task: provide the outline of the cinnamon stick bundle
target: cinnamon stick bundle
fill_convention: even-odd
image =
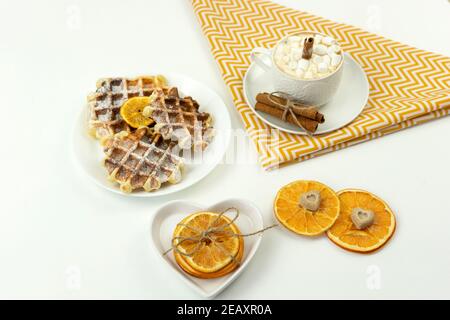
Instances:
[[[292,108],[294,113],[299,116],[316,121],[319,123],[324,123],[325,121],[324,115],[318,111],[315,107],[305,105],[298,102],[294,102]],[[256,98],[257,102],[267,105],[273,108],[280,108],[277,104],[286,105],[287,100],[281,97],[272,95],[272,96],[268,93],[264,92],[257,95]],[[275,101],[276,103],[272,102]]]
[[[257,102],[255,106],[255,110],[261,111],[281,119],[283,118],[284,111],[276,107],[271,106],[260,102]],[[319,124],[319,122],[308,118],[297,115],[297,120],[307,131],[312,133],[316,132]],[[297,126],[297,124],[295,120],[291,114],[287,114],[286,119],[287,122]]]

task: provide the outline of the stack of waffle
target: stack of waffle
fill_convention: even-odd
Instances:
[[[131,79],[125,78],[107,78],[98,80],[96,91],[88,96],[88,103],[90,112],[89,125],[89,132],[104,145],[105,158],[104,163],[111,181],[118,183],[122,192],[131,192],[138,189],[153,191],[159,189],[165,182],[176,183],[181,180],[182,174],[183,160],[180,155],[183,150],[204,150],[210,142],[214,134],[211,124],[212,120],[210,114],[203,112],[199,112],[199,103],[190,97],[180,97],[177,88],[168,86],[163,76],[148,76]],[[145,107],[143,114],[152,120],[150,125],[136,128],[131,125],[121,116],[121,107],[130,99],[135,97],[150,97],[149,105]]]

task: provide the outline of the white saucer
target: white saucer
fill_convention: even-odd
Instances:
[[[325,118],[325,123],[319,125],[318,129],[315,134],[323,134],[331,132],[341,128],[353,121],[363,110],[367,103],[369,95],[369,84],[365,72],[355,60],[346,54],[344,62],[344,68],[341,83],[337,93],[332,101],[320,107],[320,112],[324,114]],[[259,111],[255,111],[256,95],[262,92],[273,92],[275,91],[269,74],[263,70],[254,63],[252,63],[246,73],[244,80],[244,95],[247,103],[250,107],[261,120],[270,126],[285,132],[302,135],[307,135],[304,130],[296,126],[283,121],[275,117]]]
[[[219,95],[205,85],[183,75],[161,73],[167,78],[169,85],[175,86],[179,89],[180,95],[190,95],[200,103],[200,111],[204,111],[210,113],[213,119],[213,125],[216,131],[216,135],[209,146],[204,152],[201,159],[186,159],[182,179],[178,184],[165,183],[159,190],[153,192],[137,191],[127,194],[124,193],[120,190],[118,185],[108,180],[106,170],[102,164],[104,158],[104,154],[99,141],[91,137],[88,133],[88,108],[86,105],[80,106],[80,114],[76,120],[73,135],[73,149],[76,161],[80,166],[95,183],[106,189],[116,193],[137,197],[152,197],[170,194],[185,189],[199,181],[207,175],[219,164],[223,157],[229,144],[231,132],[231,123],[229,113],[225,104]]]

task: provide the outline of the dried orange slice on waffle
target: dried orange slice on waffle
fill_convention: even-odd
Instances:
[[[340,209],[340,205],[338,197],[332,189],[321,183],[314,181],[299,180],[291,183],[281,188],[277,194],[274,203],[274,209],[275,215],[279,222],[288,229],[300,235],[313,236],[320,235],[331,227],[338,217]]]
[[[219,213],[207,212],[200,212],[191,215],[182,220],[177,226],[173,235],[174,241],[173,245],[178,249],[174,251],[175,259],[182,269],[191,275],[202,278],[213,278],[222,276],[234,270],[239,264],[242,258],[244,245],[242,237],[232,236],[241,233],[235,224],[228,224],[232,221],[227,217],[223,215],[219,217]],[[202,234],[211,227],[220,229],[220,231],[210,233],[204,236]],[[201,241],[197,241],[200,237]]]
[[[144,108],[150,104],[150,97],[142,96],[144,97],[134,97],[129,99],[124,102],[120,110],[120,114],[127,124],[134,128],[146,127],[155,122],[150,118],[144,116],[143,113]]]
[[[350,251],[362,253],[369,253],[379,249],[388,242],[394,233],[396,226],[396,220],[392,211],[386,203],[378,197],[366,191],[353,189],[347,189],[337,193],[341,203],[341,208],[340,215],[333,227],[327,232],[329,239],[339,246]]]

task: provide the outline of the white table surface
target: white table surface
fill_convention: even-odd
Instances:
[[[267,224],[273,222],[272,201],[278,188],[294,179],[314,179],[325,182],[336,189],[355,187],[367,189],[385,198],[398,215],[398,229],[391,243],[377,254],[365,256],[348,253],[335,246],[325,237],[313,240],[297,237],[281,229],[266,232],[259,251],[247,269],[219,298],[227,299],[400,298],[450,298],[450,231],[449,173],[450,153],[448,146],[450,119],[446,118],[273,172],[264,172],[255,161],[255,152],[250,148],[239,156],[248,163],[219,165],[206,179],[189,189],[163,198],[139,199],[116,195],[94,185],[75,165],[70,142],[75,119],[84,104],[86,93],[92,90],[98,77],[149,73],[155,69],[180,72],[208,84],[222,96],[230,111],[234,128],[242,131],[243,127],[188,0],[79,1],[75,0],[12,1],[0,0],[0,86],[3,92],[2,111],[3,146],[0,160],[2,169],[0,224],[0,298],[127,298],[150,299],[157,298],[194,299],[199,298],[160,261],[149,247],[149,221],[155,208],[172,199],[187,199],[207,204],[229,197],[242,197],[259,204]],[[278,2],[332,19],[356,25],[421,48],[450,55],[450,3],[444,0],[419,1],[357,0],[336,1],[328,0],[286,0]],[[248,137],[240,141],[250,146]]]

